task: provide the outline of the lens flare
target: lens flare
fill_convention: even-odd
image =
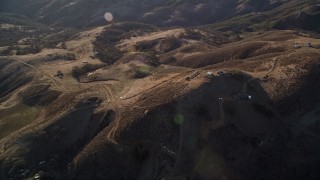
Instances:
[[[105,20],[109,22],[113,21],[113,16],[110,12],[106,12],[104,15]]]

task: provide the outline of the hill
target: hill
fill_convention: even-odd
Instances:
[[[51,0],[30,0],[26,1],[16,0],[1,0],[1,7],[0,12],[22,14],[34,19],[38,22],[49,24],[72,27],[81,27],[103,25],[107,22],[103,18],[104,12],[111,12],[114,16],[116,21],[136,21],[161,26],[192,26],[203,25],[221,22],[218,26],[219,29],[224,28],[236,27],[242,29],[245,27],[252,28],[260,27],[267,28],[304,28],[310,30],[319,31],[318,24],[319,1],[299,0],[232,0],[225,1],[219,0],[190,0],[186,1],[174,0],[153,0],[149,1],[127,0],[122,1],[104,0],[67,0],[63,1]]]
[[[182,28],[165,30],[139,23],[118,23],[81,32],[65,43],[65,49],[44,49],[40,53],[2,57],[1,62],[1,113],[11,115],[2,117],[1,121],[7,131],[2,135],[0,157],[2,169],[1,174],[2,179],[40,176],[57,179],[102,179],[107,176],[113,179],[137,179],[141,178],[154,179],[168,178],[221,179],[259,179],[263,177],[270,179],[281,177],[287,179],[303,177],[307,171],[310,179],[317,179],[317,150],[316,146],[319,136],[317,129],[318,125],[319,80],[320,40],[292,30],[260,32],[243,34],[242,38],[228,37],[218,32],[192,28]],[[121,53],[121,57],[107,62],[102,57],[96,57],[94,49],[100,54],[110,55],[110,49],[100,49],[99,43]],[[68,60],[64,58],[67,53],[75,54],[75,60]],[[255,173],[249,172],[247,167],[254,169]],[[111,32],[116,34],[110,39]],[[21,117],[27,121],[20,122]]]
[[[318,26],[318,1],[296,0],[269,1],[265,0],[193,0],[183,1],[173,0],[125,1],[103,0],[25,0],[1,0],[0,31],[0,179],[157,179],[224,179],[228,180],[267,179],[303,179],[318,180],[320,163],[319,145],[320,111],[320,38]],[[103,15],[106,11],[112,12],[115,18],[112,23],[106,25]]]

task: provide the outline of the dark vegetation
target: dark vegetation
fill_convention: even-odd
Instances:
[[[8,47],[4,49],[5,50],[0,51],[0,56],[9,56],[13,55],[12,49],[13,51],[12,47]]]
[[[103,42],[95,41],[94,44],[94,51],[97,52],[95,56],[101,60],[103,62],[109,65],[112,65],[117,60],[122,57],[122,54],[120,50],[115,47],[113,46],[115,45],[104,44]]]
[[[41,45],[46,48],[56,48],[59,43],[63,43],[62,44],[67,41],[73,39],[75,34],[80,31],[75,29],[69,28],[54,28],[51,33],[46,36],[43,36],[45,37],[41,39]],[[64,45],[60,48],[65,49]]]
[[[40,52],[44,48],[56,48],[59,43],[64,42],[71,39],[77,31],[71,28],[67,28],[51,27],[36,23],[31,20],[26,18],[27,17],[11,14],[0,14],[0,23],[5,23],[3,27],[0,27],[0,46],[8,46],[8,48],[0,52],[0,55],[10,55],[15,54],[12,52],[16,52],[16,55],[34,54]],[[9,24],[9,26],[5,28],[5,24]]]
[[[43,93],[49,89],[50,85],[34,85],[29,87],[25,90],[18,93],[18,95],[21,99],[25,99],[38,94]]]
[[[80,81],[81,76],[85,75],[85,74],[96,70],[102,68],[106,66],[105,64],[86,64],[80,67],[74,67],[72,71],[72,76],[79,81]]]
[[[49,57],[45,58],[45,60],[49,61],[58,60],[56,59],[71,60],[75,60],[76,58],[75,54],[71,53],[61,54],[53,53],[55,54],[50,54],[46,55]]]
[[[150,75],[151,75],[150,68],[148,67],[139,67],[139,68],[135,70],[134,78],[138,79],[146,77]]]
[[[149,51],[150,49],[154,49],[154,45],[155,47],[159,42],[159,40],[153,40],[149,41],[141,41],[137,43],[136,44],[135,46],[136,50],[141,51]]]
[[[16,53],[16,55],[20,55],[33,54],[39,53],[41,50],[40,46],[38,45],[30,45],[32,46],[28,46],[24,48],[22,48],[18,47]]]
[[[103,62],[109,65],[111,65],[117,60],[122,57],[123,53],[116,47],[115,48],[116,43],[120,41],[122,39],[130,37],[134,34],[137,33],[142,33],[149,32],[155,29],[154,28],[153,26],[152,26],[140,23],[129,22],[125,22],[123,23],[118,23],[106,28],[105,29],[102,33],[97,36],[95,41],[93,42],[94,48],[95,53],[96,51],[96,57],[97,57]]]
[[[15,15],[7,15],[5,17],[16,23],[23,24],[23,21],[30,22],[30,19],[34,19],[38,22],[51,25],[60,25],[66,27],[83,27],[105,25],[106,21],[103,18],[103,11],[97,13],[95,10],[103,8],[110,11],[121,21],[137,21],[162,26],[195,26],[213,24],[208,26],[211,29],[226,31],[244,31],[265,30],[275,28],[301,28],[307,30],[319,32],[319,10],[318,1],[314,0],[292,0],[288,1],[276,0],[245,0],[214,1],[203,0],[201,1],[193,0],[183,1],[179,0],[141,1],[136,0],[128,1],[99,0],[91,1],[75,1],[75,5],[69,6],[70,1],[60,2],[52,2],[49,7],[46,1],[37,0],[33,1],[12,0],[2,0],[2,5],[0,8],[0,12],[11,12],[19,14],[24,14],[27,16]],[[227,9],[219,7],[228,7]],[[58,12],[53,9],[59,9]],[[301,11],[302,15],[298,15]]]
[[[0,83],[0,98],[1,98],[9,94],[20,87],[26,84],[32,80],[32,77],[27,77],[22,74],[17,74],[19,75],[13,75],[9,78]]]
[[[117,61],[117,63],[129,63],[131,61],[135,60],[143,62],[145,64],[153,66],[157,66],[160,65],[159,58],[156,54],[156,52],[151,50],[150,51],[144,52],[127,53],[127,54]]]
[[[160,65],[159,58],[156,53],[155,51],[149,51],[145,53],[145,54],[148,59],[150,59],[148,62],[149,64],[153,66],[157,66]]]
[[[40,105],[41,106],[47,106],[53,102],[54,100],[58,98],[61,93],[57,91],[51,90],[49,90],[50,85],[36,85],[28,87],[26,90],[19,92],[18,95],[22,101],[24,103],[30,106]]]
[[[319,23],[317,20],[319,17],[319,8],[316,1],[302,0],[290,0],[292,1],[274,3],[273,5],[267,6],[261,9],[260,13],[250,13],[241,15],[216,23],[212,25],[206,26],[211,29],[222,31],[229,31],[248,32],[264,30],[277,29],[295,29],[300,28],[306,30],[312,31],[319,32]]]
[[[303,11],[301,11],[298,13],[285,18],[286,19],[279,20],[278,23],[277,21],[273,27],[277,29],[283,29],[298,28],[311,31],[315,31],[319,33],[320,33],[320,21],[319,23],[320,15],[320,8],[315,6],[311,11],[312,12],[307,13]]]
[[[9,94],[15,90],[31,81],[33,78],[26,73],[26,69],[24,69],[21,65],[13,63],[4,63],[0,71],[0,98],[2,98]]]
[[[19,44],[22,45],[30,45],[39,46],[42,48],[55,48],[58,44],[58,43],[67,41],[69,39],[74,35],[76,31],[72,29],[55,28],[45,27],[22,26],[13,25],[16,27],[4,28],[0,28],[0,46],[5,46],[18,45],[18,41],[21,40],[23,41]],[[21,39],[26,38],[23,40]]]
[[[158,39],[150,41],[144,41],[138,42],[135,46],[136,50],[141,51],[149,51],[151,50],[156,51],[156,47],[157,45],[159,49],[159,53],[166,53],[170,51],[174,50],[180,47],[181,45],[181,41],[177,38],[173,36],[171,36],[164,39]]]
[[[200,28],[202,32],[198,31],[194,29],[187,29],[185,36],[185,38],[196,40],[198,40],[206,43],[213,46],[224,44],[230,42],[230,40],[224,36],[217,32],[210,29],[202,28]]]
[[[5,46],[16,45],[17,41],[18,41],[23,38],[29,36],[29,33],[21,33],[20,29],[18,28],[14,28],[2,29],[1,27],[0,32],[0,46]]]
[[[34,54],[39,53],[41,50],[41,46],[40,48],[39,44],[35,44],[37,45],[28,45],[18,46],[20,45],[14,46],[10,46],[8,47],[4,50],[0,51],[0,55],[5,56],[9,56],[14,54],[15,51],[15,55],[19,55]]]
[[[42,94],[36,95],[32,97],[24,99],[23,102],[23,103],[28,105],[31,106],[37,106],[35,105],[42,106],[48,106],[56,100],[61,94],[61,92],[53,90],[48,90],[50,91],[47,91]]]

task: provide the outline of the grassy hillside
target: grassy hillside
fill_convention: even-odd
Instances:
[[[319,1],[312,1],[306,0],[296,1],[293,0],[281,3],[274,7],[274,8],[263,11],[258,12],[250,13],[232,18],[227,20],[221,21],[212,25],[207,26],[208,28],[221,31],[235,30],[238,31],[251,31],[275,29],[285,29],[300,28],[306,30],[320,32],[319,15],[320,10]]]
[[[83,27],[103,25],[107,23],[103,17],[105,12],[111,12],[114,16],[114,22],[129,21],[137,21],[160,26],[197,26],[215,23],[209,26],[211,28],[224,31],[229,30],[242,30],[249,31],[270,29],[274,28],[278,29],[297,28],[319,32],[319,1],[315,0],[232,0],[225,1],[217,0],[190,0],[186,1],[176,0],[151,0],[147,1],[129,0],[120,1],[108,0],[84,0],[48,1],[36,0],[32,1],[10,0],[1,0],[0,12],[22,14],[32,19],[45,24],[73,27]],[[19,22],[20,17],[13,20]]]

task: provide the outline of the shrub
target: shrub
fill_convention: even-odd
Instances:
[[[104,29],[104,31],[97,36],[95,41],[93,43],[94,47],[94,51],[97,52],[97,57],[103,62],[109,65],[113,64],[114,62],[122,57],[123,53],[117,48],[116,47],[116,43],[122,39],[127,38],[132,36],[132,32],[138,30],[142,32],[151,31],[155,30],[152,26],[139,23],[125,22],[123,23],[118,23]]]
[[[136,50],[141,51],[145,51],[150,50],[154,48],[154,46],[158,44],[158,40],[153,40],[149,41],[143,41],[137,42],[135,46]]]
[[[94,51],[97,52],[96,57],[100,59],[103,62],[109,65],[112,65],[114,62],[122,57],[122,52],[113,45],[105,44],[101,42],[95,41],[94,44]]]
[[[160,65],[159,57],[156,55],[155,51],[148,51],[147,53],[146,51],[146,55],[149,59],[150,57],[150,62],[149,62],[152,66],[156,66]]]
[[[8,47],[7,49],[0,51],[0,56],[8,56],[13,55],[12,50],[12,48]]]
[[[85,75],[86,73],[91,72],[100,68],[104,67],[106,65],[100,64],[85,64],[84,66],[80,67],[74,67],[72,71],[72,76],[79,81],[81,76]]]
[[[18,96],[22,99],[28,98],[35,95],[42,93],[48,90],[50,86],[48,85],[34,85],[29,87],[25,90],[18,93]]]
[[[62,59],[67,60],[75,60],[76,58],[75,54],[71,53],[66,53],[68,54],[63,55]]]
[[[151,74],[150,71],[150,67],[146,66],[141,66],[143,67],[139,67],[136,71],[134,77],[135,78],[143,78],[149,76]]]
[[[243,80],[245,76],[243,72],[239,70],[233,70],[229,72],[233,78],[237,79],[238,80]]]
[[[39,53],[41,50],[40,46],[38,45],[31,45],[33,46],[28,46],[24,48],[19,48],[21,47],[17,48],[17,50],[16,55],[20,55],[33,54]]]
[[[180,47],[182,43],[181,42],[180,40],[173,36],[169,37],[165,39],[160,41],[160,48],[163,54],[164,53],[165,53],[176,49]]]
[[[59,59],[68,60],[75,60],[76,58],[75,54],[71,53],[61,54],[53,53],[55,54],[48,54],[46,60],[51,61]]]

